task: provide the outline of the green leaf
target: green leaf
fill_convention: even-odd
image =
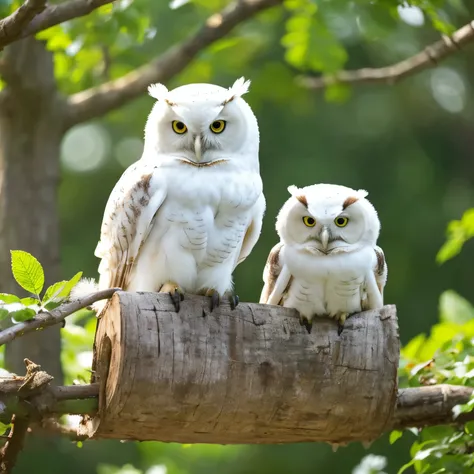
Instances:
[[[389,440],[390,444],[393,444],[399,439],[403,436],[403,431],[398,430],[394,430],[390,433]]]
[[[474,319],[474,307],[465,299],[452,290],[447,290],[441,294],[439,303],[440,319],[443,322],[462,324]]]
[[[423,333],[416,336],[405,345],[401,351],[402,355],[408,359],[413,359],[417,360],[419,353],[426,341],[426,337]]]
[[[5,293],[0,293],[0,301],[2,301],[5,303],[10,304],[8,303],[20,302],[20,298],[14,295],[9,294]]]
[[[2,307],[0,307],[0,321],[4,320],[9,317],[9,313],[10,314],[8,310]]]
[[[43,305],[44,309],[45,309],[48,311],[50,311],[60,306],[61,304],[62,303],[58,302],[51,301],[44,304]]]
[[[22,304],[26,306],[37,305],[39,304],[39,300],[35,298],[29,297],[25,297],[27,298],[23,298],[20,300],[21,304]]]
[[[474,433],[474,421],[470,421],[465,424],[464,428],[467,434],[473,435]]]
[[[459,254],[465,242],[474,237],[474,208],[465,211],[461,219],[450,222],[447,229],[447,240],[438,253],[436,257],[436,261],[441,264]]]
[[[327,73],[334,73],[340,70],[344,65],[347,59],[347,53],[337,38],[326,26],[316,14],[316,6],[311,3],[307,3],[304,9],[297,10],[286,23],[286,28],[287,32],[282,39],[282,44],[286,49],[285,58],[289,64],[297,68],[304,69],[310,69]]]
[[[0,422],[0,434],[4,435],[3,434],[7,431],[7,429],[11,428],[11,423],[5,424]]]
[[[339,83],[335,82],[336,83],[329,84],[325,89],[325,99],[329,102],[337,103],[341,103],[346,102],[349,98],[351,94],[351,88],[346,84]]]
[[[10,314],[11,318],[14,323],[22,322],[34,318],[36,314],[36,311],[30,308],[25,308],[15,311],[11,312]]]
[[[415,463],[415,459],[412,459],[412,460],[401,467],[397,473],[398,474],[402,474],[404,472]]]
[[[46,290],[43,300],[46,304],[52,302],[56,303],[61,301],[68,297],[70,293],[73,288],[79,281],[82,276],[83,272],[77,272],[71,279],[58,282],[52,285]]]
[[[39,296],[44,286],[44,271],[37,259],[27,252],[19,250],[11,250],[11,262],[13,275],[18,284],[27,291]]]

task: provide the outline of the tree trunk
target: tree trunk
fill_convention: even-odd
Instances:
[[[100,387],[98,416],[85,420],[80,432],[93,437],[197,443],[240,444],[322,441],[338,444],[376,439],[390,427],[396,403],[399,353],[398,325],[394,305],[350,316],[340,337],[336,323],[328,318],[316,318],[310,335],[300,324],[297,311],[275,306],[242,303],[233,312],[227,303],[209,313],[209,298],[186,295],[179,313],[175,313],[168,295],[153,293],[132,293],[118,292],[112,297],[110,305],[99,322],[96,337],[93,370]]]
[[[62,119],[64,104],[56,89],[52,53],[46,50],[43,42],[29,38],[10,45],[3,54],[1,73],[7,85],[0,95],[0,291],[20,294],[23,290],[12,280],[10,262],[10,250],[16,249],[28,251],[38,259],[45,269],[46,285],[60,279],[59,232],[57,195],[60,168],[59,159],[61,140],[64,132]],[[6,368],[21,375],[24,371],[23,359],[26,357],[42,365],[44,369],[54,376],[56,384],[62,382],[62,373],[60,359],[60,327],[54,327],[32,334],[13,342],[6,347]]]

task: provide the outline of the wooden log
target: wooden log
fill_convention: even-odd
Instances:
[[[275,306],[241,303],[233,312],[226,302],[210,314],[208,297],[187,296],[176,314],[167,294],[118,292],[112,298],[106,314],[99,320],[94,350],[94,380],[100,383],[98,415],[84,418],[80,432],[94,438],[110,438],[192,443],[240,444],[321,441],[341,444],[353,441],[374,440],[391,427],[397,396],[397,372],[399,360],[398,325],[395,306],[386,306],[380,310],[363,312],[348,319],[339,337],[336,322],[325,318],[315,320],[310,335],[301,325],[296,311]]]

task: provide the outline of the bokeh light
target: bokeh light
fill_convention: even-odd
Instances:
[[[459,113],[464,109],[466,101],[466,86],[462,77],[456,70],[444,67],[435,69],[431,73],[431,89],[433,97],[440,107],[451,113]]]
[[[67,133],[62,143],[61,156],[62,163],[68,170],[76,172],[90,172],[102,166],[105,162],[110,149],[110,138],[106,130],[101,126],[97,124],[88,124],[75,127]]]
[[[117,143],[114,149],[114,154],[116,159],[120,164],[125,169],[140,158],[143,150],[143,140],[137,137],[126,137]]]

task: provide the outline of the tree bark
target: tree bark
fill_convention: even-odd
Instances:
[[[399,357],[398,325],[394,306],[350,316],[340,337],[335,322],[325,318],[316,319],[310,334],[300,324],[296,311],[275,306],[242,303],[233,312],[227,303],[210,314],[208,298],[187,295],[177,314],[168,295],[153,293],[132,293],[116,292],[97,328],[93,369],[100,386],[98,415],[87,420],[80,433],[100,438],[173,441],[184,443],[272,443],[318,441],[343,444],[353,441],[371,441],[391,427],[397,394],[397,372]]]
[[[30,252],[40,261],[45,269],[47,284],[60,279],[59,232],[57,194],[60,168],[59,159],[61,140],[64,132],[62,118],[65,105],[57,92],[54,75],[52,53],[46,50],[42,42],[28,38],[6,47],[2,60],[2,75],[8,86],[0,93],[0,291],[17,293],[21,291],[11,276],[10,250],[18,249]],[[6,368],[20,375],[24,369],[23,359],[27,357],[39,363],[54,377],[57,384],[62,382],[62,373],[60,359],[60,327],[54,327],[27,336],[8,345],[6,349]]]

